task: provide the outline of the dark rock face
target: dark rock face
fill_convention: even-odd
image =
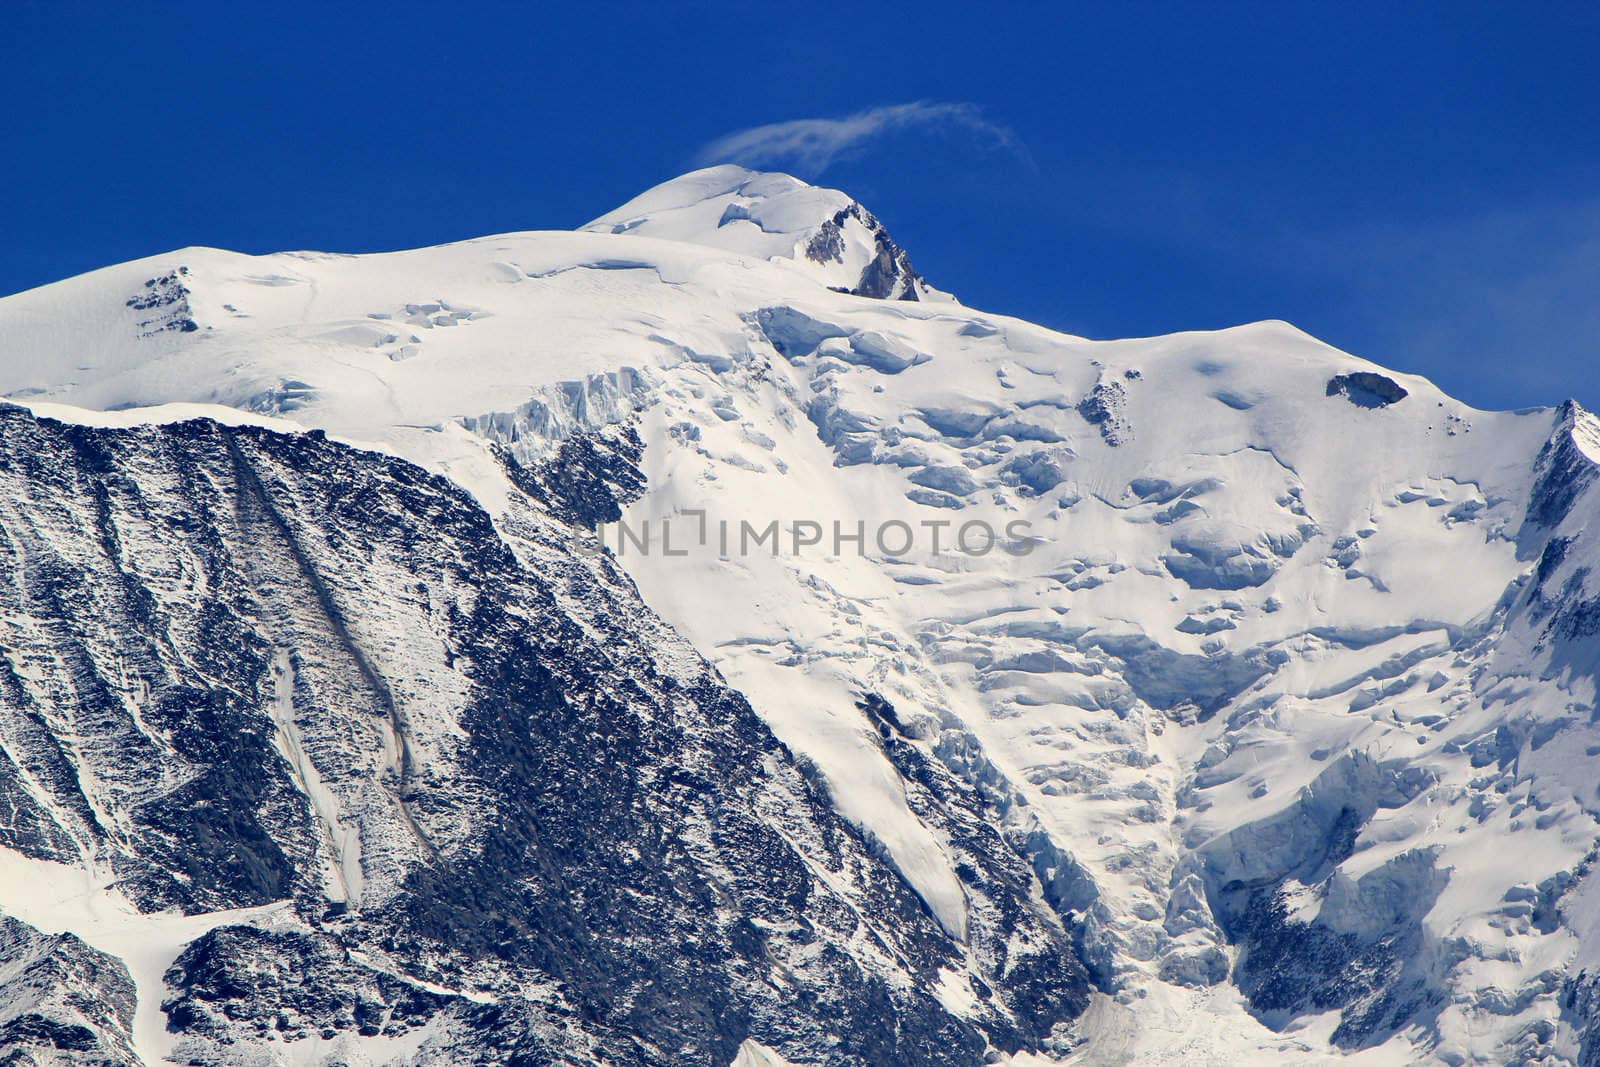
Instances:
[[[196,423],[116,431],[70,426],[0,407],[0,697],[0,789],[18,816],[0,824],[0,844],[67,864],[93,853],[141,908],[201,913],[288,900],[268,921],[220,927],[189,945],[168,973],[165,1012],[185,1063],[230,1065],[306,1042],[349,1057],[402,1055],[418,1063],[728,1064],[748,1037],[803,1063],[979,1064],[991,1049],[1040,1048],[1087,1003],[1085,971],[1029,860],[981,819],[981,799],[902,738],[893,751],[925,819],[963,843],[972,933],[947,931],[878,848],[835,814],[824,793],[741,698],[644,606],[608,557],[574,553],[575,528],[605,516],[637,473],[637,440],[575,441],[544,470],[521,472],[528,496],[499,528],[461,489],[404,462],[305,436]],[[113,1007],[132,997],[125,974],[107,957],[92,977]],[[974,987],[976,1008],[957,1015],[935,993],[953,975]],[[112,1063],[126,1023],[85,1023]],[[50,996],[66,997],[76,978],[43,983]],[[20,1002],[15,978],[4,980],[0,1000]]]
[[[1384,407],[1402,400],[1408,395],[1408,391],[1388,377],[1372,372],[1356,372],[1334,376],[1328,381],[1325,392],[1328,397],[1342,396],[1356,406],[1370,408]]]
[[[864,267],[856,286],[848,290],[852,294],[880,299],[919,300],[919,287],[926,287],[926,281],[912,266],[908,253],[894,241],[880,222],[860,204],[852,203],[825,222],[808,244],[805,251],[807,257],[817,263],[843,262],[845,245],[843,235],[845,224],[852,218],[861,223],[874,237],[875,257]]]
[[[1131,437],[1131,429],[1122,412],[1127,398],[1127,388],[1119,381],[1102,381],[1080,400],[1076,408],[1081,417],[1098,428],[1105,443],[1116,448]]]
[[[166,331],[195,332],[200,328],[193,316],[189,301],[190,291],[183,281],[188,274],[188,268],[181,266],[174,271],[160,277],[146,280],[142,291],[126,300],[125,305],[141,313],[149,313],[138,322],[141,336],[153,336]]]
[[[1575,424],[1583,410],[1574,402],[1568,401],[1558,410],[1555,431],[1542,448],[1535,462],[1535,480],[1527,513],[1527,526],[1520,541],[1526,549],[1530,542],[1540,541],[1564,521],[1576,502],[1600,477],[1600,468],[1582,452],[1573,436]]]
[[[1537,561],[1530,581],[1512,610],[1510,627],[1531,644],[1548,651],[1550,673],[1575,678],[1600,679],[1600,558],[1595,550],[1595,530],[1600,527],[1600,466],[1579,443],[1580,436],[1593,443],[1595,431],[1593,416],[1571,400],[1558,409],[1554,430],[1536,459],[1530,505],[1517,542],[1523,558]],[[1569,1029],[1577,1044],[1576,1062],[1584,1067],[1600,1064],[1600,976],[1590,967],[1568,975],[1561,984],[1562,1029]],[[1564,896],[1568,889],[1594,878],[1594,863],[1600,852],[1593,851],[1576,869],[1553,876],[1518,898],[1534,907],[1530,918],[1539,930],[1578,927],[1588,919],[1584,911],[1592,906],[1584,895]],[[1502,724],[1473,757],[1473,765],[1514,766],[1527,742],[1536,749],[1540,742],[1528,725]]]
[[[1517,539],[1519,555],[1534,562],[1532,576],[1511,608],[1512,627],[1522,630],[1526,640],[1549,655],[1549,673],[1600,679],[1600,554],[1596,549],[1596,530],[1600,528],[1600,465],[1579,442],[1580,436],[1592,451],[1596,434],[1594,417],[1571,400],[1558,409],[1554,430],[1536,458],[1529,508]]]
[[[442,1012],[472,1003],[464,998],[436,993],[357,960],[346,945],[333,936],[308,932],[264,930],[246,926],[224,926],[191,942],[167,973],[166,983],[173,992],[161,1005],[174,1031],[217,1039],[268,1040],[274,1035],[287,1042],[351,1031],[363,1036],[399,1037],[425,1027]]]
[[[559,443],[550,459],[531,465],[521,464],[505,453],[506,468],[516,484],[533,498],[546,505],[552,515],[570,525],[590,529],[622,519],[622,505],[636,501],[643,492],[646,480],[638,465],[645,447],[633,426],[627,425],[593,433],[577,434]]]
[[[141,1062],[133,1051],[131,1035],[135,1005],[135,985],[122,962],[89,946],[71,933],[49,936],[14,918],[0,916],[0,1062],[9,1065],[97,1065],[101,1067],[133,1067]]]
[[[958,858],[956,870],[969,895],[971,924],[967,942],[984,961],[986,972],[1009,975],[1015,1031],[1001,1044],[1007,1048],[1049,1046],[1052,1028],[1062,1020],[1076,1017],[1087,1006],[1088,976],[1074,943],[1076,914],[1086,907],[1095,891],[1088,876],[1062,855],[1045,853],[1044,842],[1028,840],[1026,834],[1004,834],[996,825],[995,813],[1018,802],[964,733],[945,731],[930,752],[913,742],[915,735],[886,699],[868,693],[858,705],[875,727],[881,749],[906,781],[908,805],[922,820],[944,832]],[[1029,898],[1037,877],[1054,912],[1032,905]],[[989,1000],[995,992],[980,980],[968,979],[978,997]]]
[[[1332,1034],[1332,1044],[1342,1048],[1359,1048],[1385,1038],[1400,1026],[1417,1022],[1425,1008],[1438,1005],[1438,994],[1420,980],[1404,981],[1405,966],[1422,944],[1420,929],[1414,926],[1392,930],[1372,939],[1290,919],[1282,895],[1256,890],[1233,919],[1230,935],[1248,944],[1250,953],[1235,971],[1234,979],[1258,1012],[1294,1015],[1344,1009],[1343,1018]]]
[[[1585,971],[1567,980],[1562,989],[1562,1008],[1565,1019],[1573,1028],[1579,1040],[1578,1064],[1582,1067],[1593,1067],[1600,1062],[1600,977]]]

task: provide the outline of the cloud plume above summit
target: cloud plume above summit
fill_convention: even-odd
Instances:
[[[977,105],[965,102],[918,101],[872,108],[839,118],[806,118],[758,126],[723,135],[704,146],[695,157],[700,165],[731,162],[760,167],[787,167],[809,177],[820,175],[842,157],[859,150],[884,136],[909,132],[968,135],[987,147],[1010,153],[1031,165],[1031,156],[1012,130],[985,118]]]

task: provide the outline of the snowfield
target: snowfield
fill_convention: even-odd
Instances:
[[[1040,900],[1068,921],[1095,989],[1092,1004],[1049,1051],[1019,1053],[1016,1063],[1597,1062],[1596,795],[1600,422],[1579,407],[1478,412],[1419,377],[1383,369],[1277,321],[1139,340],[1091,341],[964,305],[924,281],[874,217],[841,192],[720,166],[667,182],[576,232],[518,232],[386,255],[246,254],[189,247],[0,299],[0,395],[44,418],[106,428],[199,419],[328,437],[410,461],[458,483],[506,528],[522,494],[502,456],[532,468],[569,442],[638,432],[644,483],[617,524],[572,534],[590,552],[602,544],[654,609],[741,690],[784,745],[819,771],[839,813],[880,847],[946,935],[960,942],[980,923],[959,840],[927,815],[886,739],[893,734],[954,775],[1036,875]],[[69,907],[65,878],[0,849],[0,911],[127,960],[141,996],[132,1038],[150,1063],[167,1051],[148,999],[179,944],[236,917],[139,915],[92,876]],[[278,743],[336,836],[340,800],[287,729]],[[776,523],[776,550],[723,545],[714,532]],[[346,852],[328,899],[359,898],[367,859]],[[940,999],[955,1014],[987,1010],[953,971]],[[794,1055],[750,1039],[735,1064],[787,1064]],[[895,522],[915,532],[907,551],[888,554],[870,533]],[[986,552],[951,550],[963,533],[1001,532]]]

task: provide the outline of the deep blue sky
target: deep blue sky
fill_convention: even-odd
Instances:
[[[1507,407],[1577,398],[1600,406],[1600,8],[1590,4],[909,5],[477,5],[128,4],[9,1],[0,46],[0,293],[18,290],[114,262],[194,243],[258,252],[296,248],[359,251],[422,245],[507,230],[575,226],[692,165],[707,142],[748,127],[924,100],[971,105],[1013,132],[1023,151],[966,127],[926,123],[868,140],[812,178],[851,191],[883,218],[931,280],[971,304],[1101,338],[1285,318],[1347,350],[1432,379],[1477,406]]]

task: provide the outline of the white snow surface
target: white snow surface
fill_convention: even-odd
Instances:
[[[1271,1030],[1213,970],[1236,955],[1195,888],[1205,869],[1255,878],[1306,844],[1280,818],[1295,809],[1378,794],[1411,767],[1431,784],[1374,812],[1352,855],[1300,900],[1301,913],[1352,931],[1377,921],[1374,898],[1416,900],[1426,966],[1449,997],[1432,1026],[1403,1029],[1360,1054],[1361,1062],[1495,1062],[1544,1021],[1561,1026],[1557,994],[1539,983],[1577,957],[1581,939],[1564,927],[1542,933],[1507,893],[1577,867],[1595,839],[1596,794],[1577,768],[1503,790],[1467,749],[1529,701],[1584,722],[1593,692],[1483,684],[1503,598],[1533,565],[1516,546],[1538,452],[1557,426],[1554,411],[1477,412],[1417,376],[1387,371],[1278,321],[1126,341],[1090,341],[951,302],[877,301],[832,291],[855,261],[824,267],[796,253],[850,198],[787,177],[721,166],[663,184],[577,232],[512,233],[404,252],[360,256],[299,252],[260,256],[189,247],[0,299],[0,393],[46,416],[112,426],[206,416],[312,429],[407,458],[459,482],[499,515],[511,490],[489,444],[535,462],[565,436],[637,419],[650,487],[625,520],[656,527],[655,551],[618,550],[647,601],[712,658],[790,747],[818,763],[844,816],[872,831],[949,932],[966,931],[965,896],[944,840],[916,817],[856,701],[880,693],[929,745],[956,735],[975,743],[1021,801],[1005,818],[1044,831],[1090,873],[1098,895],[1081,914],[1103,987],[1076,1033],[1083,1062],[1322,1062],[1337,1012]],[[1028,554],[933,551],[933,521],[944,544],[977,520]],[[1381,374],[1408,394],[1382,407],[1329,392],[1331,378]],[[761,531],[777,519],[783,551],[737,552],[741,522]],[[896,520],[918,532],[911,550],[890,556],[871,533]],[[0,879],[0,910],[38,915],[10,876]],[[1580,450],[1600,458],[1593,421],[1573,430]],[[830,539],[866,523],[866,551]],[[154,309],[128,305],[153,290],[173,297]],[[783,1062],[749,1044],[739,1063]],[[684,556],[661,552],[663,520]],[[1441,871],[1436,897],[1417,891]]]
[[[730,164],[700,170],[657,186],[584,226],[583,230],[608,233],[627,233],[704,245],[759,258],[793,257],[797,244],[812,234],[821,222],[852,204],[851,198],[839,191],[815,187],[785,174],[755,172]]]

